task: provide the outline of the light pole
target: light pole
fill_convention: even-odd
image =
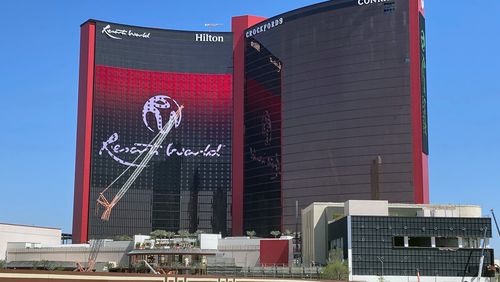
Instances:
[[[377,257],[377,258],[381,263],[381,276],[383,279],[384,273],[384,257]]]

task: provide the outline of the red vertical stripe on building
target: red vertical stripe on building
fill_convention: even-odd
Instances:
[[[232,235],[243,235],[243,189],[244,181],[243,177],[244,161],[244,49],[245,29],[267,19],[262,17],[252,16],[245,16],[232,17],[233,47],[233,115],[232,138]]]
[[[409,0],[410,8],[409,15],[409,35],[411,71],[411,103],[413,156],[413,174],[414,196],[414,202],[420,204],[429,202],[429,196],[427,156],[422,151],[422,133],[421,100],[420,53],[420,37],[419,14],[421,10],[421,0]]]
[[[428,160],[428,155],[422,153],[422,179],[423,183],[422,190],[423,203],[429,203],[430,198],[429,197],[429,181]],[[419,0],[418,3],[418,8],[420,13],[424,16],[425,16],[425,0]],[[419,61],[419,68],[420,66],[420,59]]]
[[[92,103],[93,93],[94,71],[95,30],[95,23],[88,22],[81,26],[80,53],[79,83],[78,96],[78,104],[76,157],[75,172],[74,195],[73,229],[72,233],[73,239],[73,243],[80,243],[88,241],[89,194],[90,188],[90,172],[91,150],[92,120]]]

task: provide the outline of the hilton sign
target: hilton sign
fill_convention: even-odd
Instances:
[[[195,36],[195,41],[200,42],[224,42],[224,37],[220,35],[216,36],[214,36],[210,34],[205,33],[203,34],[198,34],[198,32]]]

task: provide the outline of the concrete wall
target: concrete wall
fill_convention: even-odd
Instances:
[[[200,244],[200,248],[204,250],[217,250],[218,248],[218,241],[222,238],[221,234],[200,234],[199,237]]]
[[[247,237],[230,237],[219,240],[218,245],[218,249],[220,253],[222,253],[223,257],[234,258],[236,266],[247,267],[256,267],[260,265],[259,259],[260,253],[260,238],[251,239]]]
[[[8,242],[28,242],[39,243],[45,245],[57,245],[61,244],[61,229],[53,228],[40,227],[0,223],[0,260],[6,259],[6,255],[7,245]]]
[[[441,205],[431,205],[427,206],[422,206],[422,215],[418,216],[433,217],[474,217],[472,218],[482,217],[482,211],[481,207],[477,206],[471,206]]]
[[[344,203],[313,203],[302,211],[302,248],[303,262],[305,265],[318,264],[322,264],[326,263],[327,251],[328,222],[334,219],[335,217],[344,215]]]
[[[365,215],[370,216],[370,215],[377,216],[389,216],[389,206],[388,201],[367,201],[351,200],[344,203],[344,215],[348,216],[349,215],[354,215],[361,216]]]
[[[18,244],[10,244],[7,250],[8,256],[8,262],[19,261],[36,261],[45,260],[61,262],[70,262],[74,263],[79,262],[87,262],[90,251],[90,244],[61,245],[52,247],[30,248],[20,248]],[[104,244],[101,248],[97,258],[97,262],[114,262],[128,267],[128,258],[125,254],[132,249],[133,242],[129,241],[111,241],[109,242],[104,242]]]

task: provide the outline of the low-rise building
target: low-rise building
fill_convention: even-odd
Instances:
[[[145,261],[154,267],[169,270],[174,269],[176,273],[191,273],[193,268],[205,269],[213,273],[230,271],[239,271],[244,268],[284,266],[291,266],[293,259],[293,236],[283,236],[279,238],[265,238],[231,237],[222,238],[220,234],[198,234],[198,238],[190,237],[186,238],[178,236],[174,238],[152,238],[146,235],[137,235],[130,241],[123,241],[103,240],[103,244],[98,251],[95,267],[96,271],[103,271],[107,265],[127,267],[136,267]],[[46,245],[35,242],[8,243],[7,251],[8,255],[7,268],[31,268],[39,262],[44,261],[54,267],[68,269],[75,268],[79,262],[84,268],[92,251],[92,244],[52,245]]]
[[[15,224],[4,223],[0,223],[0,260],[5,260],[6,256],[7,246],[9,242],[13,243],[18,242],[36,242],[37,244],[50,245],[59,245],[61,242],[61,229],[57,228],[35,226]]]
[[[484,263],[481,269],[483,281],[495,274],[488,271],[488,267],[494,263],[494,252],[489,246],[489,241],[492,236],[491,219],[483,216],[479,206],[390,204],[385,201],[350,201],[343,203],[314,203],[302,211],[304,263],[326,264],[333,255],[340,253],[342,258],[349,263],[350,280],[361,281],[418,281],[461,281],[463,277],[470,279],[478,276],[481,257],[484,249]]]
[[[45,261],[50,262],[51,266],[58,268],[72,268],[76,269],[78,263],[86,267],[91,251],[91,244],[47,245],[36,243],[8,243],[7,250],[7,266],[10,268],[31,268],[41,261]],[[132,250],[133,241],[119,241],[105,240],[99,251],[96,261],[96,270],[101,271],[108,265],[128,267],[129,263],[127,253]]]

